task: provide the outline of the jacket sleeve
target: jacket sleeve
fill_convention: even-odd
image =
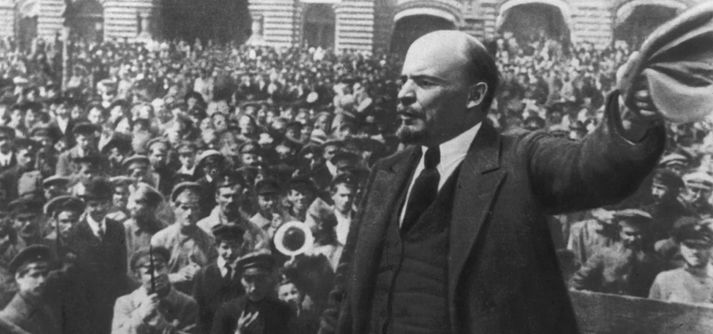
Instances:
[[[342,327],[340,333],[344,333],[347,328],[351,328],[350,316],[346,300],[348,299],[346,286],[351,266],[352,259],[360,227],[366,201],[371,195],[372,186],[379,165],[377,164],[373,169],[366,184],[364,193],[360,200],[356,217],[351,223],[346,243],[343,249],[341,257],[335,273],[335,284],[328,298],[328,304],[321,317],[320,322],[319,334],[330,334],[337,332],[337,323],[339,322]]]
[[[573,141],[552,136],[543,132],[534,132],[525,136],[523,146],[527,151],[527,160],[532,189],[547,213],[554,214],[570,211],[582,210],[617,202],[632,193],[655,166],[664,149],[666,137],[664,125],[652,126],[639,142],[630,142],[621,135],[623,131],[618,104],[618,91],[609,95],[602,122],[595,130],[580,141]]]
[[[571,279],[571,287],[576,290],[581,290],[598,291],[597,287],[601,279],[603,267],[603,259],[601,254],[596,253],[575,273]]]

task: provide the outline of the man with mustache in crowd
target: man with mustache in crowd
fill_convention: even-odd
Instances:
[[[421,37],[411,44],[404,61],[397,110],[401,123],[396,133],[407,148],[375,164],[367,184],[359,220],[353,223],[337,274],[337,283],[332,295],[334,307],[323,313],[320,333],[578,333],[577,324],[560,271],[545,215],[591,208],[614,202],[632,192],[655,165],[665,145],[665,131],[659,115],[650,101],[644,84],[638,79],[633,86],[637,97],[632,109],[620,104],[618,91],[610,95],[601,125],[581,141],[571,141],[541,132],[523,132],[501,135],[485,120],[498,85],[498,70],[494,59],[477,39],[461,31],[435,31]],[[623,71],[633,67],[633,61]]]

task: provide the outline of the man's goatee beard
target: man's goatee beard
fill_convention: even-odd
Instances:
[[[407,144],[419,144],[425,141],[426,137],[426,132],[423,130],[414,130],[405,125],[401,125],[396,131],[396,135],[402,143]]]

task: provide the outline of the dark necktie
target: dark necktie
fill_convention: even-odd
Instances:
[[[232,267],[228,264],[225,265],[226,271],[226,273],[224,277],[225,281],[229,281],[228,282],[232,279]]]
[[[435,199],[437,195],[440,176],[436,167],[440,161],[440,154],[438,146],[427,149],[424,160],[424,168],[416,179],[413,186],[407,203],[406,210],[402,224],[402,231],[407,231],[420,217],[432,203]]]

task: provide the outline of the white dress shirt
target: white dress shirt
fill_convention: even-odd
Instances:
[[[227,272],[227,267],[226,265],[230,266],[231,270],[231,279],[235,273],[235,265],[233,264],[227,264],[227,262],[223,258],[219,256],[217,259],[217,265],[223,278],[226,278]]]
[[[481,122],[455,137],[439,145],[440,155],[440,161],[436,168],[437,168],[440,177],[439,179],[438,190],[440,190],[448,179],[465,158],[472,143],[480,129],[482,122]],[[399,224],[402,224],[406,211],[406,203],[408,203],[415,181],[425,167],[425,154],[428,147],[421,146],[422,154],[415,171],[410,182],[407,195],[400,213]]]
[[[347,215],[343,215],[336,210],[333,210],[337,221],[337,225],[335,226],[335,230],[338,242],[342,245],[345,245],[349,231],[350,226],[352,221],[351,212],[347,213]]]
[[[98,222],[94,220],[91,216],[92,215],[86,215],[86,218],[89,226],[95,236],[101,239],[106,232],[106,228],[105,219],[102,219],[102,221]]]
[[[11,151],[6,154],[2,154],[4,153],[0,152],[0,166],[9,166],[12,160],[13,154],[13,152]]]

